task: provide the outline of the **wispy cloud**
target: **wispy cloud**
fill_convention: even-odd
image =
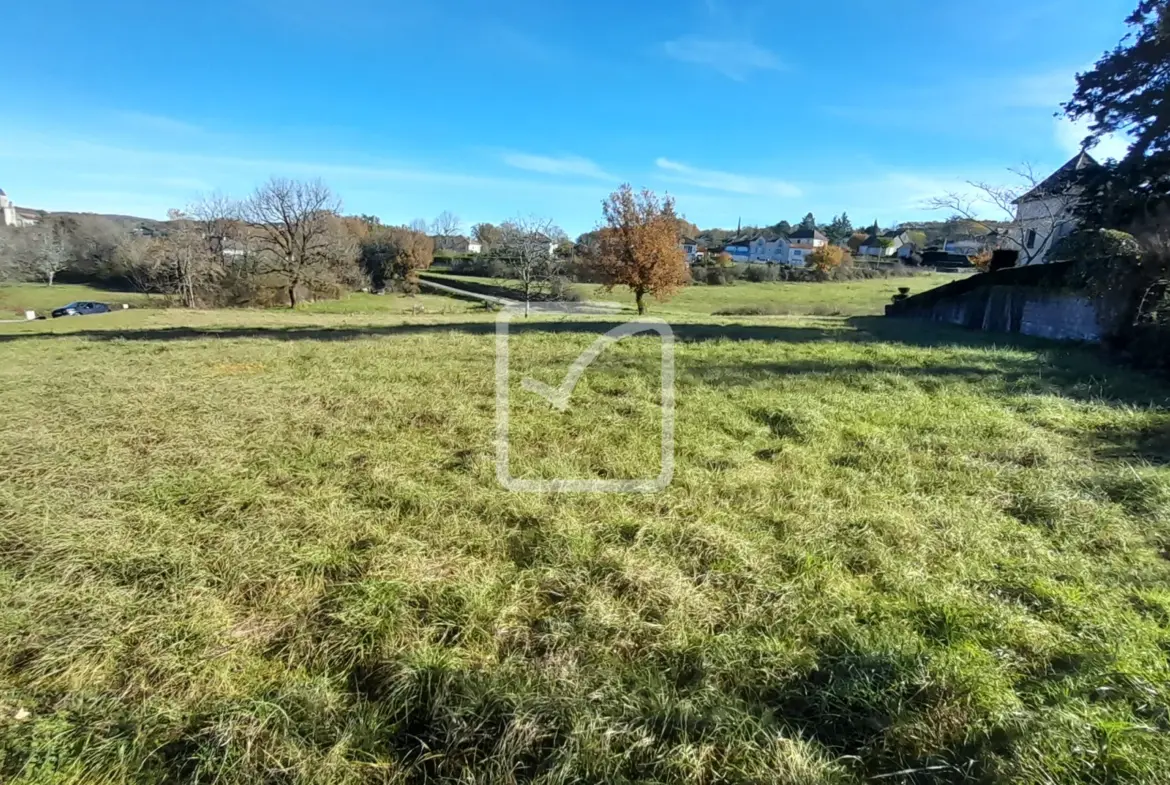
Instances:
[[[656,165],[661,172],[665,172],[663,179],[672,182],[731,193],[756,196],[789,198],[801,196],[802,192],[800,188],[784,180],[698,168],[664,158],[657,158]]]
[[[181,120],[165,116],[136,111],[117,111],[114,115],[125,124],[139,129],[170,134],[198,134],[203,133],[204,129],[197,125]]]
[[[780,71],[785,67],[781,60],[772,52],[747,40],[717,40],[696,36],[686,36],[663,43],[662,48],[666,55],[679,61],[709,68],[735,81],[744,81],[758,71]]]
[[[1082,148],[1083,141],[1089,134],[1089,119],[1074,121],[1061,117],[1054,120],[1054,129],[1056,144],[1070,156],[1077,154]],[[1127,154],[1132,142],[1125,135],[1109,134],[1100,138],[1090,151],[1092,155],[1100,160],[1111,158],[1120,160]]]
[[[21,195],[21,203],[49,209],[71,209],[162,217],[168,207],[182,206],[203,192],[219,189],[241,197],[272,174],[301,178],[322,177],[358,211],[378,213],[391,223],[417,215],[420,203],[430,203],[428,210],[455,209],[467,215],[473,209],[460,204],[488,205],[476,208],[489,220],[498,220],[515,209],[534,212],[574,209],[586,203],[592,209],[606,188],[596,178],[566,179],[463,171],[359,156],[343,157],[337,152],[327,158],[308,150],[304,158],[296,148],[252,156],[244,148],[235,154],[166,147],[103,142],[17,128],[11,145],[0,146],[0,167],[6,171],[6,187]],[[576,170],[599,176],[600,166],[582,166],[579,159]],[[495,212],[507,203],[507,212]]]
[[[574,155],[558,156],[547,156],[513,152],[503,154],[502,159],[505,164],[514,168],[551,175],[574,176],[598,179],[611,180],[616,179],[590,159]]]

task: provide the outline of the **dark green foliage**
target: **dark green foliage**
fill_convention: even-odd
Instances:
[[[1102,57],[1092,70],[1077,76],[1077,87],[1072,99],[1063,106],[1071,119],[1091,118],[1091,140],[1104,134],[1125,133],[1133,137],[1134,143],[1123,160],[1107,166],[1090,185],[1081,209],[1092,225],[1125,226],[1157,212],[1170,195],[1170,116],[1166,98],[1170,90],[1170,31],[1167,27],[1169,0],[1143,0],[1127,20],[1133,31],[1115,49]]]
[[[792,226],[787,220],[782,220],[777,223],[769,227],[770,230],[781,236],[786,236],[794,230]]]
[[[822,232],[826,235],[831,243],[839,245],[844,244],[852,235],[854,230],[850,220],[847,214],[844,213],[839,216],[835,216],[831,223],[821,227]]]

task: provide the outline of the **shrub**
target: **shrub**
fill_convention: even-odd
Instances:
[[[1136,259],[1142,251],[1133,235],[1121,231],[1106,229],[1087,229],[1073,232],[1055,243],[1047,258],[1048,262],[1069,261],[1082,263],[1088,261],[1122,259]]]
[[[780,272],[775,265],[749,264],[743,272],[742,278],[747,281],[754,283],[773,282],[779,280]]]
[[[789,309],[781,306],[740,306],[717,310],[712,315],[747,316],[776,316],[789,315],[793,312]]]
[[[706,269],[706,283],[709,285],[733,285],[737,279],[737,275],[734,267],[724,267],[715,266]]]
[[[549,292],[552,300],[566,302],[581,302],[586,299],[584,294],[574,286],[572,281],[568,277],[562,276],[554,276],[549,283]]]

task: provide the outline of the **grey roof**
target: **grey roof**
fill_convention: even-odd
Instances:
[[[3,189],[1,187],[0,189],[0,196],[7,196],[7,195]]]
[[[801,228],[793,231],[789,235],[789,239],[795,240],[810,239],[815,239],[828,240],[827,236],[818,230],[805,228]]]
[[[1102,167],[1087,151],[1082,151],[1051,175],[1031,190],[1018,198],[1014,203],[1040,198],[1065,192],[1071,187],[1083,182],[1090,175]]]

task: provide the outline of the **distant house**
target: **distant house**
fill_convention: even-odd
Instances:
[[[783,264],[793,266],[804,266],[806,255],[817,248],[828,244],[828,238],[820,231],[809,229],[800,229],[787,236],[764,234],[758,235],[750,240],[750,262],[769,264]]]
[[[680,244],[688,262],[694,262],[699,254],[699,247],[698,243],[695,239],[683,236],[680,240]]]
[[[986,250],[987,244],[985,240],[974,238],[969,239],[947,240],[943,250],[950,254],[955,254],[965,256],[975,256]]]
[[[478,254],[482,252],[482,243],[461,235],[447,236],[437,235],[430,238],[433,240],[436,253],[443,251],[456,254]]]
[[[790,233],[785,241],[785,246],[782,252],[783,258],[778,261],[795,266],[803,266],[806,262],[806,257],[815,250],[829,244],[828,237],[818,230],[807,228],[801,228]]]
[[[1023,265],[1044,263],[1048,253],[1055,243],[1075,230],[1078,222],[1074,214],[1086,182],[1101,169],[1101,165],[1087,152],[1083,151],[1034,188],[1015,200],[1016,212],[1015,222],[1009,231],[1010,245],[1020,248],[1020,261]]]
[[[858,248],[859,255],[883,258],[897,256],[901,258],[906,258],[913,252],[914,246],[907,232],[900,230],[890,230],[879,235],[871,232],[867,238],[861,242]]]
[[[744,237],[739,237],[728,241],[723,249],[734,261],[741,262],[747,262],[751,261],[751,242],[750,238]]]
[[[5,192],[0,188],[0,225],[4,226],[19,227],[32,226],[39,222],[39,215],[34,212],[18,209],[11,201]]]

